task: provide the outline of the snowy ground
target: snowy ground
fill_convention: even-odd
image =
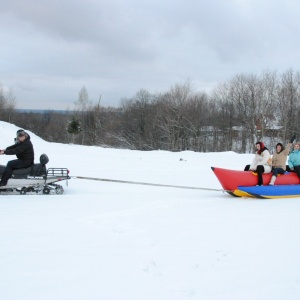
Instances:
[[[252,300],[300,299],[300,216],[300,199],[261,200],[234,198],[220,191],[181,189],[77,179],[71,179],[66,187],[64,183],[65,195],[37,195],[0,196],[0,300],[74,300],[80,299],[131,300],[181,300],[190,299],[213,300],[235,299]],[[252,160],[253,154],[240,155],[232,152],[216,153],[199,153],[189,152],[173,153],[162,151],[145,152],[49,143],[30,133],[35,150],[37,163],[40,154],[46,153],[50,160],[48,167],[68,167],[72,176],[79,176],[216,189],[222,189],[210,168],[214,166],[236,169],[241,169]],[[1,148],[11,145],[17,129],[14,125],[0,122]],[[5,164],[14,156],[0,156],[0,163]]]

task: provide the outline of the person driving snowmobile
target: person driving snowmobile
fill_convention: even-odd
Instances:
[[[32,143],[28,134],[23,130],[17,130],[17,141],[14,145],[10,146],[3,150],[0,150],[0,154],[12,155],[16,155],[17,159],[9,161],[6,166],[2,177],[0,183],[0,187],[6,186],[9,179],[12,176],[13,170],[18,169],[25,168],[31,166],[34,162],[34,151]]]

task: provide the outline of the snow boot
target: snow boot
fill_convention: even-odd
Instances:
[[[269,184],[270,185],[272,185],[273,186],[275,182],[276,178],[277,177],[273,175],[271,178],[271,180]]]

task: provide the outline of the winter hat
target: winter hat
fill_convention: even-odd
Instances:
[[[18,129],[20,130],[17,130],[16,134],[18,135],[19,132],[24,131],[23,129]]]
[[[17,136],[17,137],[21,137],[26,135],[26,134],[24,130],[20,130],[20,132],[18,129]]]
[[[255,145],[259,144],[260,146],[260,150],[257,151],[258,154],[262,154],[260,153],[264,150],[265,146],[263,142],[257,142]]]

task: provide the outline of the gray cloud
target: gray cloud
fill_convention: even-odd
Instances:
[[[300,4],[296,1],[287,1],[228,0],[142,1],[133,0],[123,1],[119,0],[101,1],[94,0],[28,1],[14,0],[6,1],[0,0],[1,9],[0,14],[0,83],[5,87],[12,88],[17,98],[18,107],[26,108],[63,109],[67,107],[72,108],[82,86],[86,86],[91,100],[97,101],[101,94],[103,105],[118,105],[121,98],[133,96],[139,89],[144,88],[151,92],[164,91],[176,83],[191,79],[198,90],[207,90],[239,73],[260,73],[265,69],[284,71],[290,68],[298,70],[299,44],[298,40],[299,22],[297,14]]]

